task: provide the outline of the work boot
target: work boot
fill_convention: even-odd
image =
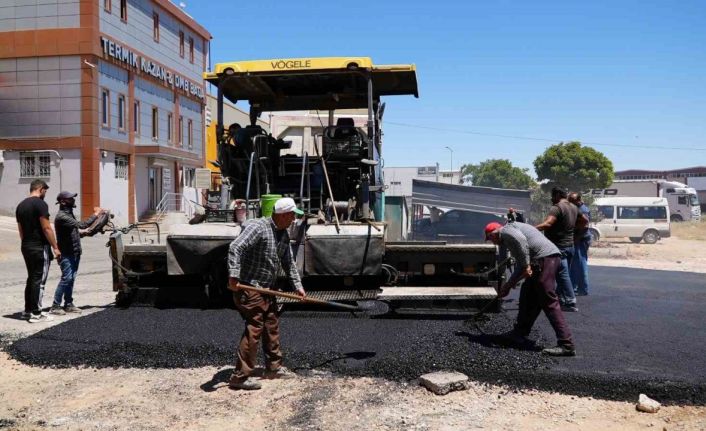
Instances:
[[[49,322],[54,320],[54,317],[47,314],[31,314],[30,318],[28,320],[29,323],[42,323]]]
[[[229,386],[231,389],[250,390],[258,390],[262,387],[260,383],[251,380],[247,378],[245,379],[231,377],[229,382]]]
[[[497,335],[496,338],[497,344],[508,347],[529,347],[535,344],[533,341],[522,335],[513,330],[511,330],[504,333]]]
[[[574,347],[570,347],[563,345],[557,345],[559,346],[543,349],[542,353],[549,356],[575,356],[576,352]]]
[[[69,304],[65,305],[64,310],[66,313],[81,314],[82,312],[82,310],[74,305],[72,302],[71,304]]]
[[[66,310],[65,312],[60,305],[53,305],[50,310],[49,313],[55,315],[64,315],[66,314]]]
[[[263,378],[268,379],[292,379],[296,377],[296,374],[283,367],[275,370],[268,370],[264,372]]]
[[[561,310],[564,312],[578,312],[579,310],[575,304],[562,304],[561,306]]]

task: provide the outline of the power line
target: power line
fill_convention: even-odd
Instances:
[[[508,135],[496,134],[465,130],[418,125],[403,123],[389,121],[385,121],[385,124],[421,129],[448,132],[453,133],[474,135],[481,136],[495,137],[522,140],[558,143],[562,140],[542,138]],[[683,150],[690,151],[706,151],[706,148],[686,147],[651,146],[641,145],[619,144],[615,144],[591,142],[581,142],[582,145],[604,146],[630,148],[645,149]]]

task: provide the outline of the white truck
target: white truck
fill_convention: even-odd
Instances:
[[[701,216],[701,208],[696,190],[682,183],[673,181],[661,180],[615,180],[609,188],[603,189],[593,190],[594,197],[662,197],[667,199],[670,210],[670,222],[695,221],[699,221]]]

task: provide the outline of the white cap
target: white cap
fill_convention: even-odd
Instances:
[[[274,209],[274,214],[280,214],[292,212],[299,215],[303,215],[304,213],[302,210],[298,209],[293,199],[291,198],[280,198],[275,202]]]

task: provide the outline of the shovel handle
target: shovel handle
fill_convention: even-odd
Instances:
[[[305,297],[295,294],[265,289],[238,283],[237,285],[239,289],[246,290],[262,294],[271,296],[287,298],[295,300],[299,302],[307,303],[330,306],[333,307],[343,309],[350,311],[361,311],[359,307],[332,301],[328,301]]]

